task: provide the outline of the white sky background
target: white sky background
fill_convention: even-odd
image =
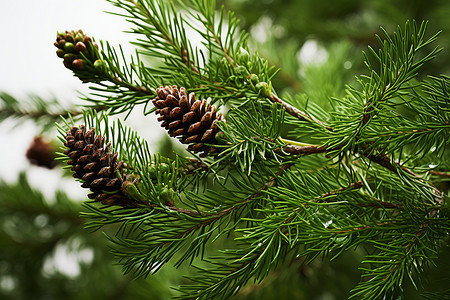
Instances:
[[[14,1],[0,0],[0,23],[1,27],[0,56],[1,60],[0,75],[0,90],[11,94],[19,99],[27,99],[27,95],[34,94],[46,99],[56,98],[64,103],[73,102],[80,104],[84,103],[78,100],[79,92],[87,94],[90,90],[68,70],[63,66],[62,60],[55,55],[56,49],[53,44],[56,38],[57,31],[82,29],[85,33],[99,40],[107,40],[113,45],[121,44],[125,53],[131,54],[135,51],[129,42],[133,35],[122,32],[129,29],[131,25],[122,18],[105,12],[119,10],[105,0],[85,0],[69,1],[47,0],[34,0]],[[27,170],[28,177],[33,186],[41,188],[47,197],[51,198],[56,188],[69,189],[72,195],[82,198],[87,193],[80,188],[78,183],[71,179],[61,178],[61,172],[57,170],[48,170],[30,165],[25,158],[25,153],[34,136],[39,133],[39,129],[34,126],[33,122],[25,122],[16,127],[17,121],[8,121],[0,123],[0,179],[13,183],[17,178],[18,173],[23,170]],[[132,127],[138,129],[139,134],[150,142],[158,140],[161,130],[152,116],[143,117],[140,109],[137,109],[129,119]]]

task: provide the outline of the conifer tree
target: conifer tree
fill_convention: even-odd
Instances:
[[[85,205],[86,228],[95,231],[111,224],[117,225],[117,232],[106,235],[123,272],[137,278],[150,276],[168,265],[189,267],[197,272],[186,279],[186,284],[177,287],[177,299],[227,299],[235,295],[250,282],[261,282],[279,267],[301,259],[305,265],[320,259],[331,261],[356,249],[364,254],[359,267],[360,280],[349,293],[349,299],[393,299],[399,296],[408,282],[420,290],[423,271],[437,260],[439,251],[448,240],[450,225],[448,206],[450,111],[450,76],[438,74],[427,74],[423,71],[441,51],[438,32],[427,31],[427,22],[411,20],[401,24],[391,33],[382,28],[375,38],[378,44],[369,46],[362,56],[366,71],[351,85],[345,87],[345,95],[321,102],[300,91],[281,91],[275,84],[284,71],[272,65],[251,45],[235,14],[209,0],[178,1],[150,0],[123,1],[109,0],[132,25],[132,43],[137,46],[136,54],[127,59],[121,49],[79,30],[58,32],[55,43],[56,53],[63,65],[93,91],[84,100],[90,105],[84,111],[65,110],[58,125],[62,147],[59,158],[89,192]],[[122,122],[136,107],[142,107],[147,118],[156,118],[169,136],[180,141],[187,151],[168,157],[150,151],[149,143]],[[195,34],[200,42],[191,39]]]

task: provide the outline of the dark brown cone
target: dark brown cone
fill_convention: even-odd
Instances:
[[[30,163],[38,166],[45,167],[51,169],[55,166],[56,162],[55,159],[56,155],[55,154],[55,150],[51,143],[44,141],[42,137],[36,136],[28,149],[27,148],[26,156]]]
[[[177,86],[156,88],[157,97],[151,101],[158,108],[155,113],[161,115],[157,120],[162,122],[161,126],[165,128],[172,137],[177,137],[183,144],[189,144],[188,150],[195,152],[202,152],[201,156],[205,156],[214,152],[219,152],[219,148],[214,148],[204,144],[217,144],[215,137],[219,130],[216,122],[224,120],[222,114],[216,111],[216,107],[209,104],[204,100],[195,100],[195,93],[187,93],[183,86],[178,90]]]
[[[87,195],[89,198],[107,205],[134,206],[136,203],[124,195],[121,190],[123,180],[133,181],[130,175],[125,176],[123,170],[123,161],[117,161],[118,153],[111,153],[110,148],[110,143],[105,145],[105,138],[99,135],[95,135],[94,129],[86,130],[85,126],[81,124],[80,128],[74,126],[66,133],[64,146],[68,148],[63,152],[71,159],[66,163],[72,166],[71,170],[74,171],[73,177],[81,179],[83,182],[82,187],[91,189],[92,194]],[[120,177],[116,176],[118,171]],[[134,183],[136,184],[136,178]]]

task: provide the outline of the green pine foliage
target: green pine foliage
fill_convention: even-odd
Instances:
[[[124,276],[114,264],[113,258],[100,232],[90,233],[83,229],[86,219],[80,217],[81,205],[68,197],[66,193],[58,190],[51,199],[46,198],[40,191],[30,185],[25,173],[20,173],[16,182],[11,184],[0,180],[0,204],[2,208],[0,215],[0,278],[1,284],[0,295],[1,299],[34,299],[38,298],[55,299],[143,299],[147,297],[163,300],[170,297],[170,291],[164,288],[167,282],[178,284],[180,271],[173,268],[167,268],[149,281],[135,280],[130,276]],[[117,227],[104,228],[104,232],[115,232]]]
[[[47,130],[53,127],[55,121],[59,121],[61,116],[67,116],[69,113],[73,115],[80,114],[81,111],[73,107],[66,107],[60,104],[56,99],[50,100],[34,95],[29,96],[26,100],[22,99],[18,99],[12,95],[4,92],[0,92],[0,122],[10,119],[15,120],[16,125],[26,120],[31,120],[36,124],[42,127],[43,130]]]
[[[328,87],[337,93],[331,97],[311,90],[318,87],[310,78],[303,89],[297,84],[288,85],[299,78],[292,69],[275,66],[260,54],[271,49],[255,49],[247,32],[240,27],[238,16],[211,0],[178,1],[150,0],[123,1],[109,0],[132,25],[130,38],[137,47],[136,54],[127,59],[120,48],[101,41],[89,54],[77,53],[85,61],[82,67],[73,69],[74,74],[92,89],[92,93],[84,98],[93,107],[80,113],[64,112],[59,128],[61,142],[65,143],[72,127],[84,125],[106,140],[124,163],[123,174],[116,174],[122,182],[121,193],[135,202],[130,206],[105,205],[94,201],[84,202],[85,227],[93,231],[114,227],[105,234],[124,273],[136,277],[148,277],[171,266],[192,270],[174,292],[177,299],[228,299],[254,284],[262,285],[281,268],[302,262],[303,266],[319,261],[337,261],[355,251],[360,259],[359,265],[360,279],[346,296],[352,299],[397,299],[408,284],[423,291],[421,278],[429,266],[439,261],[439,253],[448,241],[450,226],[448,203],[450,108],[450,77],[442,74],[428,74],[423,70],[440,54],[439,33],[428,31],[426,21],[407,21],[393,30],[380,29],[360,62],[367,69],[347,86],[338,79]],[[199,100],[205,99],[224,114],[224,121],[218,122],[214,155],[199,158],[194,153],[166,156],[150,152],[150,144],[112,115],[127,116],[138,106],[143,106],[145,116],[152,118],[156,109],[152,103],[158,86],[183,86]],[[348,46],[341,44],[334,53],[342,57]],[[11,107],[17,106],[12,98],[4,95],[4,102]],[[321,70],[316,67],[316,77],[327,72],[326,63]],[[68,153],[60,153],[60,159],[66,162]],[[439,293],[426,294],[428,298],[441,297]],[[131,185],[126,175],[136,178]],[[315,71],[305,68],[305,76]]]

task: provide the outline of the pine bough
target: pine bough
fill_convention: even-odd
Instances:
[[[170,261],[176,266],[188,264],[199,271],[190,279],[191,284],[179,287],[179,299],[226,299],[237,293],[248,281],[261,281],[281,262],[302,257],[309,262],[322,255],[334,259],[344,252],[365,245],[370,251],[362,262],[361,281],[352,291],[352,299],[388,299],[400,293],[405,280],[411,280],[415,286],[425,265],[431,264],[450,228],[446,203],[448,197],[433,184],[448,177],[448,154],[450,119],[450,76],[422,76],[421,67],[434,58],[441,49],[432,46],[438,35],[426,38],[426,23],[408,22],[391,35],[384,31],[377,50],[370,47],[364,57],[369,73],[358,78],[359,87],[347,87],[347,97],[334,100],[334,110],[325,112],[316,106],[304,111],[278,96],[271,82],[277,71],[264,59],[249,50],[246,33],[239,30],[238,21],[232,12],[217,11],[214,1],[195,0],[176,4],[160,0],[111,1],[134,27],[136,54],[128,61],[121,51],[104,42],[97,44],[81,31],[59,32],[55,44],[63,64],[94,91],[86,99],[93,106],[81,115],[69,116],[59,127],[64,148],[61,158],[81,181],[83,187],[91,189],[84,216],[91,220],[86,227],[96,230],[108,224],[120,224],[117,234],[110,238],[125,273],[148,277]],[[190,159],[179,155],[172,159],[150,153],[148,144],[119,120],[109,123],[110,115],[128,113],[138,105],[143,105],[145,115],[156,114],[170,135],[189,145]],[[231,239],[224,250],[207,250],[220,238]],[[187,30],[199,36],[202,45],[194,47],[188,37]],[[285,139],[286,127],[293,128]],[[228,111],[222,115],[219,111],[226,107]]]

